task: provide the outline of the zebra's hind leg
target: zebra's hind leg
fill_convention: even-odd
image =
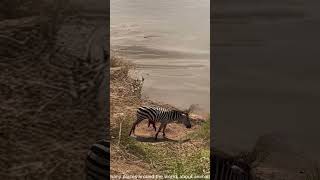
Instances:
[[[165,131],[167,124],[165,124],[163,128],[163,137],[165,137]]]
[[[157,140],[157,137],[159,133],[164,126],[166,124],[161,123],[161,124],[155,136],[155,140]]]
[[[155,122],[150,120],[148,122],[148,126],[149,128],[151,123],[152,124],[155,131],[156,131],[156,129]]]

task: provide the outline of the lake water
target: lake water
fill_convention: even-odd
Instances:
[[[151,99],[174,105],[181,108],[186,108],[193,104],[198,104],[207,112],[209,112],[210,106],[210,28],[210,0],[162,0],[158,1],[150,0],[113,0],[110,2],[111,26],[111,48],[126,59],[137,64],[138,70],[144,78],[143,96],[147,96]]]
[[[275,160],[273,165],[286,167],[299,168],[306,159],[297,156],[299,155],[320,161],[319,124],[320,86],[319,82],[320,78],[320,53],[319,48],[320,14],[316,7],[320,7],[318,1],[288,1],[284,0],[276,1],[269,1],[265,0],[257,1],[246,0],[239,2],[235,0],[231,0],[227,3],[217,2],[215,7],[216,17],[214,21],[214,66],[213,70],[215,79],[214,92],[215,122],[214,120],[215,145],[229,151],[238,152],[242,150],[250,150],[258,136],[266,134],[277,134],[284,145],[274,148],[282,153]]]

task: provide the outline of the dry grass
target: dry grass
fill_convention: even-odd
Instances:
[[[68,14],[78,12],[82,8],[71,4],[69,0],[63,0],[65,1],[58,0],[54,1],[50,4],[49,1],[43,0],[22,0],[24,1],[18,0],[2,0],[0,3],[0,20],[5,19],[9,19],[20,18],[30,16],[37,16],[42,15],[40,16],[47,15],[52,13],[56,13],[56,12],[59,7],[59,13],[63,11],[63,13],[67,13]]]
[[[256,142],[252,150],[248,152],[241,152],[237,157],[245,162],[250,165],[250,167],[254,168],[258,167],[261,163],[265,162],[270,155],[271,151],[272,144],[275,140],[275,137],[271,135],[267,134],[269,135],[264,135],[259,137]]]
[[[310,160],[312,161],[309,161],[308,166],[304,172],[305,176],[305,179],[303,180],[320,180],[320,166],[318,162],[314,160]]]
[[[249,164],[252,169],[252,174],[255,179],[260,180],[289,180],[293,179],[298,180],[296,179],[303,180],[320,180],[320,170],[318,161],[309,160],[306,158],[304,158],[304,162],[308,162],[306,167],[299,171],[295,172],[290,172],[285,169],[280,169],[269,167],[264,167],[264,163],[266,163],[271,155],[272,152],[276,151],[277,135],[267,134],[266,135],[260,136],[257,140],[254,146],[251,151],[239,153],[239,154],[233,157],[237,159],[241,160]],[[299,154],[298,157],[306,157],[302,154]],[[223,154],[221,151],[219,154]]]
[[[142,81],[133,79],[128,76],[128,71],[135,67],[133,65],[124,61],[120,57],[114,56],[111,59],[111,67],[118,69],[112,73],[111,78],[111,134],[112,138],[111,145],[112,152],[111,161],[111,171],[113,175],[126,174],[133,174],[137,175],[146,174],[186,175],[208,175],[210,172],[210,167],[209,158],[210,154],[209,147],[209,138],[210,134],[209,130],[210,124],[206,122],[203,127],[197,126],[191,132],[195,138],[191,140],[187,140],[178,136],[176,141],[170,142],[157,142],[153,143],[141,141],[137,141],[137,139],[128,136],[129,131],[132,123],[135,118],[135,114],[136,108],[142,104],[153,105],[160,105],[168,108],[177,109],[168,104],[146,100],[141,100],[140,95],[141,95]],[[175,131],[184,131],[184,126],[171,125],[178,129],[169,132],[172,137]],[[130,170],[130,169],[138,170],[136,172]],[[146,126],[142,124],[138,127]],[[178,133],[185,134],[183,132]]]
[[[110,94],[110,110],[111,116],[110,120],[111,144],[111,175],[120,174],[133,174],[137,173],[141,174],[145,174],[149,173],[149,168],[147,164],[142,162],[137,163],[131,163],[134,162],[139,161],[139,158],[126,151],[126,148],[123,147],[127,139],[126,133],[129,126],[130,120],[124,118],[129,117],[133,117],[134,111],[142,102],[140,98],[141,91],[142,85],[141,81],[132,79],[128,75],[128,71],[134,66],[129,63],[124,61],[119,57],[112,55],[110,63],[111,69],[116,68],[114,72],[111,71]],[[122,132],[119,137],[120,128]]]
[[[47,39],[55,39],[54,35],[60,31],[54,23],[60,23],[56,21],[52,21],[48,18],[44,26],[37,24],[21,28],[18,22],[19,28],[15,27],[1,31],[2,37],[7,36],[19,41],[25,41],[22,45],[13,41],[8,45],[9,41],[0,41],[1,48],[6,48],[6,52],[0,51],[1,60],[0,67],[5,70],[0,72],[0,94],[1,104],[0,109],[1,115],[0,128],[3,135],[0,154],[0,179],[37,179],[41,180],[52,179],[58,180],[79,179],[84,179],[84,161],[89,146],[105,135],[105,122],[97,118],[95,103],[91,98],[73,98],[73,72],[76,64],[83,60],[68,52],[57,51],[59,46]],[[81,81],[85,82],[92,77],[78,76]],[[79,31],[68,32],[68,36],[73,37]],[[80,73],[85,74],[87,69],[81,66]],[[76,38],[71,39],[70,44],[72,44]],[[84,43],[73,43],[78,46]],[[60,34],[66,34],[62,30]],[[13,19],[5,22],[15,21]]]
[[[267,161],[269,157],[272,150],[273,144],[275,141],[275,136],[267,134],[267,135],[260,136],[256,141],[253,148],[249,151],[239,152],[241,153],[231,155],[217,149],[213,148],[213,153],[225,158],[232,159],[243,162],[248,165],[251,169],[250,173],[254,179],[261,180],[270,180],[268,179],[264,179],[265,175],[263,172],[257,171],[258,167],[260,171],[260,168],[261,164]]]

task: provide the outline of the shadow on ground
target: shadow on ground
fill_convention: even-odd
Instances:
[[[130,138],[135,138],[137,141],[144,142],[156,143],[163,142],[168,142],[183,143],[190,141],[190,139],[178,140],[171,139],[166,137],[158,137],[157,141],[153,136],[149,137],[143,136],[139,136],[135,135],[137,136],[133,136]]]

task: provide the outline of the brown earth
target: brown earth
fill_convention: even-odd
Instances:
[[[166,135],[166,137],[162,137],[162,131],[160,132],[158,136],[158,140],[154,139],[156,133],[151,124],[149,128],[148,126],[148,122],[149,121],[145,120],[143,122],[138,125],[135,131],[134,138],[138,141],[150,142],[169,141],[178,141],[185,137],[188,133],[193,132],[199,128],[199,125],[195,125],[190,128],[191,129],[186,129],[185,125],[175,123],[169,124],[167,126],[165,131]],[[157,129],[158,129],[160,125],[158,122],[156,125]]]
[[[128,75],[128,71],[134,69],[134,65],[123,60],[114,53],[111,60],[111,70],[110,97],[111,117],[110,121],[111,135],[111,175],[144,175],[159,174],[157,167],[157,165],[145,160],[141,157],[138,157],[132,153],[121,144],[122,141],[127,141],[128,139],[158,148],[163,148],[169,151],[189,149],[190,152],[197,148],[202,147],[204,142],[197,140],[192,140],[186,137],[189,133],[195,132],[201,126],[199,125],[206,117],[194,114],[190,115],[193,119],[192,123],[194,124],[191,129],[187,129],[184,125],[175,123],[169,124],[166,129],[166,137],[162,138],[162,133],[160,133],[156,141],[154,137],[156,132],[154,130],[152,126],[148,127],[148,121],[146,120],[142,121],[136,128],[135,135],[128,136],[130,128],[135,120],[136,109],[142,105],[154,105],[164,107],[171,109],[177,109],[170,105],[159,102],[151,101],[147,99],[141,99],[141,90],[143,82]],[[160,126],[157,123],[157,128]],[[178,143],[182,141],[184,143]]]

